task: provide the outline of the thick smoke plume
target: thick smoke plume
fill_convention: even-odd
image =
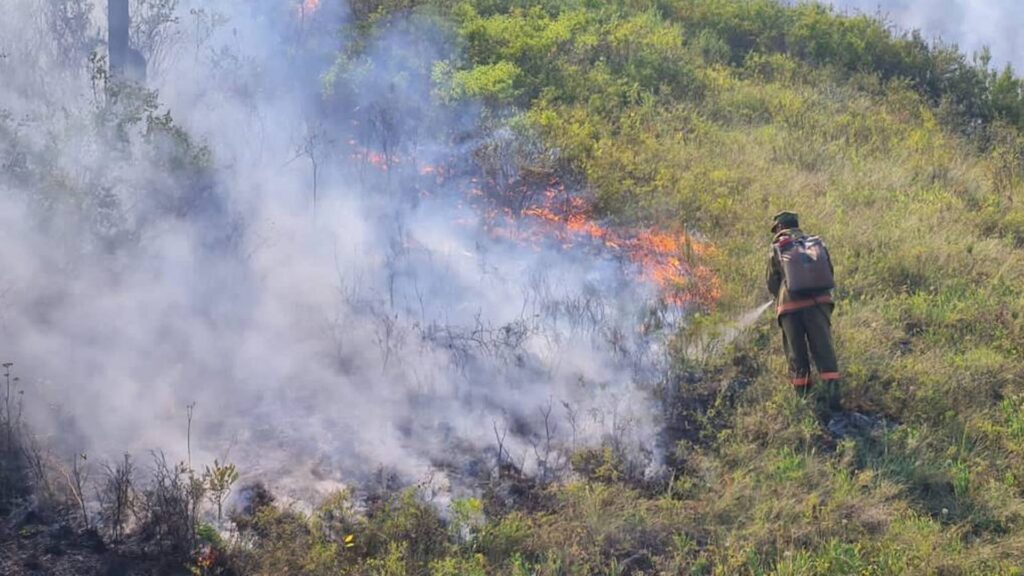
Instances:
[[[61,450],[110,455],[159,449],[199,463],[226,457],[247,472],[276,482],[357,481],[383,466],[413,480],[435,473],[471,474],[503,457],[543,475],[564,464],[567,446],[609,440],[651,462],[657,421],[650,391],[664,375],[664,334],[682,311],[655,304],[656,291],[606,251],[523,243],[488,232],[482,208],[466,199],[474,183],[471,155],[522,146],[508,128],[482,129],[500,122],[470,103],[456,107],[433,104],[430,62],[451,57],[450,38],[415,18],[396,19],[370,40],[365,54],[331,66],[345,39],[336,37],[346,11],[309,2],[220,0],[199,2],[133,1],[133,44],[149,60],[148,94],[105,78],[103,5],[77,1],[10,0],[0,24],[0,347],[22,378],[29,421]],[[190,406],[194,406],[190,439],[185,436]]]
[[[919,29],[926,37],[939,38],[946,42],[955,44],[968,53],[978,53],[987,46],[992,52],[992,64],[1000,68],[1009,62],[1018,70],[1024,68],[1024,40],[1020,39],[1019,28],[1024,22],[1024,3],[1013,0],[833,0],[829,3],[839,8],[850,9],[873,15],[878,14],[905,29]]]

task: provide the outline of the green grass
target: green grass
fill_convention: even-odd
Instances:
[[[929,45],[915,35],[895,35],[876,19],[842,17],[812,3],[788,7],[775,0],[547,0],[529,3],[516,0],[355,0],[354,40],[324,77],[326,99],[344,99],[358,77],[360,55],[389,16],[410,11],[451,34],[457,53],[419,73],[433,80],[438,103],[482,102],[494,124],[551,153],[515,158],[525,173],[556,174],[592,199],[600,216],[614,222],[697,232],[716,248],[705,259],[721,283],[721,300],[679,337],[675,376],[702,374],[665,413],[693,420],[697,429],[671,450],[672,481],[653,485],[635,480],[611,447],[591,448],[573,456],[574,478],[544,487],[524,481],[517,505],[508,507],[492,492],[438,510],[414,490],[364,499],[338,493],[309,514],[273,505],[260,509],[240,523],[237,542],[204,536],[229,566],[244,574],[490,575],[709,574],[1020,574],[1024,550],[1024,418],[1024,97],[1013,71],[996,73],[947,47]],[[838,286],[834,328],[848,407],[886,418],[888,424],[874,436],[831,442],[813,410],[788,387],[777,327],[768,319],[712,358],[688,358],[686,338],[710,333],[766,299],[763,278],[771,215],[784,207],[800,212],[804,230],[825,236],[835,261]],[[209,155],[146,100],[134,123],[145,123],[147,137],[178,142],[172,164],[205,165]]]
[[[279,513],[263,520],[295,543],[279,550],[269,545],[253,573],[277,573],[285,564],[276,553],[303,558],[309,574],[318,566],[353,574],[673,574],[1019,574],[1024,551],[1024,359],[1024,297],[1024,144],[1021,84],[1011,71],[996,73],[947,47],[927,44],[916,35],[895,35],[872,17],[844,18],[811,3],[788,8],[775,0],[664,0],[649,2],[442,0],[423,2],[355,2],[358,36],[325,78],[328,98],[341,98],[357,57],[389,14],[410,10],[452,32],[459,52],[429,69],[440,103],[479,100],[524,139],[537,139],[556,155],[555,171],[592,198],[601,216],[613,221],[700,232],[716,249],[707,259],[721,283],[721,300],[688,334],[708,333],[765,300],[763,277],[771,214],[786,207],[801,212],[803,229],[825,236],[835,260],[839,288],[834,327],[848,406],[886,418],[891,425],[870,438],[845,439],[832,447],[813,411],[787,387],[777,328],[767,320],[713,359],[688,359],[681,344],[677,367],[705,374],[701,390],[727,390],[739,377],[750,383],[735,394],[714,393],[704,412],[683,408],[669,414],[696,420],[701,430],[676,447],[670,486],[633,485],[610,450],[587,450],[575,456],[577,480],[537,489],[519,510],[462,500],[442,519],[410,493],[341,516],[358,545],[332,549],[315,519]],[[543,174],[553,168],[523,156],[520,167]]]
[[[553,0],[528,9],[515,2],[481,1],[421,6],[420,11],[452,23],[464,51],[461,59],[445,63],[450,97],[482,97],[491,107],[518,110],[517,122],[559,152],[559,170],[582,182],[603,215],[612,220],[699,231],[717,247],[710,263],[722,283],[722,297],[712,318],[726,321],[764,300],[763,275],[770,215],[784,207],[798,210],[806,230],[824,235],[836,260],[838,306],[834,323],[848,406],[886,417],[896,425],[874,438],[847,440],[830,450],[812,410],[787,389],[776,328],[768,321],[705,368],[724,383],[751,364],[755,381],[730,405],[717,404],[705,440],[683,446],[674,486],[663,494],[635,489],[607,476],[549,489],[554,502],[547,509],[488,518],[476,548],[486,557],[488,574],[614,574],[629,557],[640,554],[647,574],[1020,574],[1024,504],[1022,328],[1024,143],[1015,106],[996,105],[1019,84],[1011,72],[996,75],[942,46],[929,46],[913,35],[895,36],[871,18],[841,18],[810,4],[788,9],[773,1],[687,0],[602,4]],[[937,84],[927,69],[950,72]]]

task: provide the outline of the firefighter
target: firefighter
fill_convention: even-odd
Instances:
[[[776,304],[777,319],[783,334],[783,346],[787,357],[792,385],[800,397],[806,397],[812,388],[810,361],[813,360],[825,388],[823,402],[830,412],[841,410],[839,383],[840,378],[831,330],[831,318],[834,305],[830,289],[825,289],[793,293],[788,288],[780,258],[789,244],[798,239],[808,238],[799,228],[798,214],[784,210],[774,217],[772,229],[773,237],[766,274],[767,287]],[[828,278],[832,276],[832,264],[825,251]]]

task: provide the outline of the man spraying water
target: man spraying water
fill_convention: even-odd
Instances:
[[[789,366],[791,381],[798,394],[805,398],[812,389],[810,362],[812,358],[825,388],[824,398],[830,411],[835,412],[841,409],[839,386],[840,375],[831,332],[831,317],[834,305],[831,292],[834,287],[833,266],[824,243],[819,237],[806,235],[799,228],[798,214],[785,211],[774,216],[772,231],[773,235],[766,276],[767,289],[775,299],[777,319],[783,334],[783,343]]]

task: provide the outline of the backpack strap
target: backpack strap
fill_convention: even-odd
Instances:
[[[779,260],[781,262],[783,250],[798,241],[791,236],[787,235],[781,238],[773,244],[773,250],[775,255]]]

